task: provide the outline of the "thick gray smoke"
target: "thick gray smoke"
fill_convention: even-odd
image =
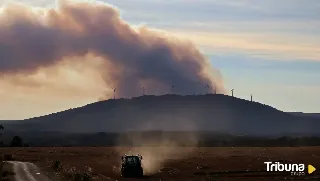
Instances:
[[[172,93],[183,94],[202,93],[207,92],[205,85],[210,85],[210,89],[215,89],[219,92],[223,92],[223,86],[219,78],[211,75],[217,73],[210,65],[194,45],[189,42],[179,40],[145,28],[134,29],[120,18],[119,12],[114,8],[102,3],[91,3],[85,2],[69,3],[61,1],[55,9],[35,9],[22,5],[12,4],[2,7],[0,17],[0,74],[31,73],[41,68],[55,65],[59,62],[69,57],[85,56],[90,53],[104,60],[102,71],[103,78],[108,87],[116,87],[118,96],[127,97],[140,95],[142,86],[146,87],[146,93],[155,94]]]
[[[171,36],[166,35],[157,31],[153,31],[145,27],[134,29],[120,18],[119,12],[114,8],[102,3],[90,3],[86,2],[68,3],[62,0],[55,9],[36,9],[22,5],[12,4],[2,7],[0,15],[0,74],[7,75],[22,75],[31,74],[42,68],[53,67],[66,60],[73,61],[82,61],[80,57],[84,57],[92,54],[102,61],[102,66],[96,71],[100,71],[107,88],[116,88],[118,97],[128,97],[141,95],[141,87],[146,87],[146,94],[164,94],[168,93],[183,94],[204,93],[215,90],[220,93],[224,91],[218,72],[212,68],[205,58],[193,44],[187,41],[183,41]],[[178,159],[189,155],[191,150],[186,149],[182,152],[180,146],[181,140],[174,140],[165,136],[160,141],[146,140],[142,137],[129,140],[135,143],[157,142],[160,147],[156,148],[140,147],[131,151],[141,153],[145,157],[144,164],[147,175],[157,172],[166,162],[172,158]],[[191,134],[182,138],[189,145],[196,146],[198,139],[196,135]],[[175,121],[179,118],[169,118]],[[184,124],[191,125],[184,120]],[[118,150],[122,153],[126,151]]]

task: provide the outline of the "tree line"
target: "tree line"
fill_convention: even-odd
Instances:
[[[29,147],[29,145],[24,143],[23,139],[19,136],[14,136],[11,141],[9,145],[6,145],[1,138],[2,134],[3,136],[4,130],[4,126],[2,125],[0,125],[0,147],[8,147],[6,146],[13,147]]]
[[[190,137],[190,133],[176,132],[163,132],[152,131],[148,132],[126,133],[121,134],[119,133],[108,133],[100,132],[102,133],[73,134],[59,135],[59,133],[55,133],[54,136],[50,135],[44,135],[40,137],[26,139],[31,144],[25,144],[23,138],[19,136],[13,136],[16,134],[12,134],[12,139],[10,142],[10,138],[7,140],[8,144],[4,144],[0,139],[0,147],[24,147],[35,146],[39,147],[54,146],[59,146],[63,147],[68,146],[140,146],[149,145],[147,140],[140,143],[132,142],[132,140],[140,140],[141,137],[150,139],[150,142],[156,147],[157,143],[161,144],[163,139],[171,140],[181,144],[181,146],[195,146],[194,142],[189,143],[187,139],[183,139]],[[279,147],[304,146],[320,146],[320,137],[304,136],[306,137],[292,137],[286,136],[270,138],[263,137],[228,135],[229,136],[210,133],[203,133],[205,134],[198,133],[199,137],[196,146],[213,147],[228,147],[232,146],[239,147],[245,146],[246,147],[270,147],[274,146]],[[4,127],[0,124],[0,137],[3,133]],[[121,145],[119,145],[119,140],[121,140]],[[35,134],[34,132],[29,134]]]

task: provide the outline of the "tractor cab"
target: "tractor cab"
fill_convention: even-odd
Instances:
[[[122,176],[126,177],[131,176],[135,176],[139,177],[143,176],[143,171],[141,163],[142,157],[141,155],[124,155],[123,157],[122,155],[121,173]]]
[[[141,164],[141,159],[137,156],[124,156],[122,159],[122,164],[126,166],[140,166]]]

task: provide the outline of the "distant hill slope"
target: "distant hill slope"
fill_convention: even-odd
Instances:
[[[309,117],[320,118],[320,113],[310,113],[296,112],[288,112],[288,113],[298,116],[305,116]]]
[[[192,96],[164,95],[162,96],[145,96],[129,99],[124,99],[110,100],[98,102],[81,107],[40,117],[4,124],[6,130],[21,131],[50,131],[73,132],[118,132],[134,130],[166,130],[170,131],[174,130],[189,131],[214,131],[241,134],[255,134],[264,135],[288,133],[320,133],[320,119],[309,117],[296,116],[256,102],[252,102],[224,95],[198,95]]]

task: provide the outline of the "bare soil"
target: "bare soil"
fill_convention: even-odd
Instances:
[[[198,148],[184,147],[174,148],[174,152],[161,153],[162,148],[154,147],[137,147],[133,148],[127,147],[76,147],[68,148],[57,147],[33,148],[0,148],[0,154],[12,154],[16,160],[32,162],[40,166],[54,181],[63,180],[72,180],[67,174],[76,173],[88,173],[93,176],[94,180],[104,181],[111,180],[135,180],[121,178],[119,171],[121,154],[127,153],[131,150],[141,150],[141,154],[147,153],[142,161],[147,163],[145,167],[153,167],[151,168],[144,168],[150,172],[143,178],[137,180],[147,180],[184,181],[188,180],[203,181],[207,180],[224,181],[242,180],[249,181],[257,181],[262,180],[266,181],[273,180],[309,180],[320,181],[320,147],[272,147],[268,148],[254,147],[196,147]],[[314,173],[310,175],[300,176],[292,176],[287,172],[266,172],[266,168],[265,161],[278,161],[284,163],[296,163],[311,164],[319,169]],[[54,172],[52,166],[55,160],[60,160],[63,168],[60,172]]]

